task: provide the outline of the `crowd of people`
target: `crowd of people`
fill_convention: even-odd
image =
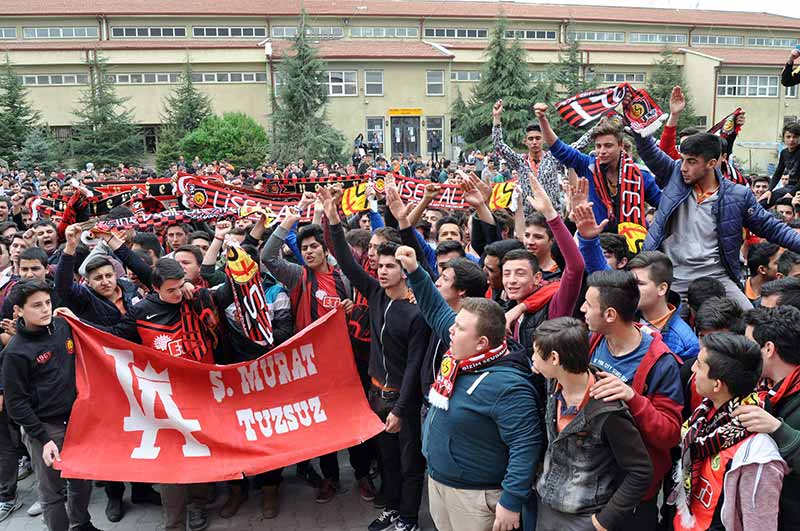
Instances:
[[[669,103],[670,116],[658,143],[604,118],[572,146],[560,141],[549,124],[547,104],[535,104],[522,155],[503,143],[503,101],[492,108],[492,153],[472,153],[458,161],[389,157],[361,150],[348,166],[301,159],[285,167],[235,168],[221,161],[179,160],[168,170],[223,179],[229,185],[264,190],[274,178],[367,175],[384,169],[384,187],[370,187],[366,211],[346,217],[341,210],[342,186],[324,181],[269,227],[267,215],[170,225],[160,230],[90,231],[84,221],[30,216],[36,197],[86,195],[88,184],[154,176],[134,166],[75,172],[6,171],[0,181],[0,307],[2,311],[2,409],[0,413],[0,522],[19,509],[17,481],[33,472],[36,476],[40,508],[49,531],[94,530],[87,504],[94,481],[65,479],[52,466],[59,456],[76,391],[72,333],[64,316],[73,316],[120,337],[201,363],[229,364],[255,359],[340,305],[348,315],[352,351],[368,405],[386,426],[377,437],[347,450],[362,501],[375,505],[375,520],[363,524],[370,531],[415,531],[425,488],[437,531],[730,530],[800,530],[800,217],[800,123],[783,127],[784,148],[774,175],[743,178],[731,155],[733,141],[696,129],[676,130],[686,99],[676,86]],[[162,505],[164,529],[200,531],[214,518],[234,518],[247,497],[258,499],[265,520],[280,514],[282,468],[230,483],[219,514],[208,515],[216,485],[130,485],[131,502]],[[263,346],[248,339],[236,317],[232,288],[223,270],[226,247],[235,243],[260,261],[274,342]],[[335,452],[293,467],[314,489],[317,503],[328,503],[342,492],[338,456]],[[104,480],[109,521],[125,518],[124,483]],[[458,186],[467,209],[452,212],[430,207],[444,184]],[[493,182],[512,180],[517,186],[509,209],[489,209]],[[404,201],[394,174],[429,181],[419,202]],[[104,217],[118,220],[134,214],[128,206],[116,206]]]

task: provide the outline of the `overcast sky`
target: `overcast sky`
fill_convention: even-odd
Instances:
[[[566,0],[562,3],[572,4],[624,6],[670,8],[694,8],[720,10],[749,11],[767,12],[789,16],[800,17],[800,11],[797,4],[788,0],[761,0],[757,1],[749,0]],[[521,1],[529,1],[533,3],[556,3],[552,0],[548,1],[532,0],[517,0]]]

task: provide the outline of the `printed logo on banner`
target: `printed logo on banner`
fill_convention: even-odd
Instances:
[[[209,447],[199,442],[191,433],[201,431],[199,419],[185,419],[172,397],[173,392],[168,370],[157,372],[148,361],[144,371],[135,365],[133,351],[114,349],[103,347],[104,353],[114,359],[115,373],[130,406],[130,414],[123,420],[123,429],[127,432],[142,432],[140,443],[131,453],[130,457],[134,459],[156,459],[160,452],[160,447],[155,445],[159,430],[175,430],[183,436],[182,454],[186,457],[206,457],[212,455]],[[163,419],[155,416],[156,398],[160,402],[166,415]],[[141,404],[137,398],[135,386],[141,397]]]

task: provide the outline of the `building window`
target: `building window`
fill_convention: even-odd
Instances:
[[[327,71],[327,78],[328,96],[357,96],[357,75],[356,71]]]
[[[797,97],[797,85],[796,85],[789,87],[785,87],[785,97],[793,97],[791,98]]]
[[[282,27],[278,26],[272,28],[272,37],[277,38],[293,38],[297,36],[297,27],[291,27],[293,26],[286,27]]]
[[[306,34],[310,36],[322,38],[340,38],[344,36],[344,32],[342,27],[306,27]]]
[[[485,28],[474,29],[462,28],[425,28],[424,33],[425,37],[438,37],[451,38],[474,39],[486,39],[488,36],[488,30]]]
[[[792,48],[798,44],[798,39],[794,38],[778,38],[756,37],[749,37],[747,42],[748,46],[765,47]]]
[[[88,27],[27,27],[23,28],[23,37],[26,39],[73,39],[94,38],[98,38],[98,28],[93,25]]]
[[[12,27],[5,27],[0,29],[0,39],[16,39],[17,37],[16,28]]]
[[[384,144],[384,117],[368,117],[366,120],[366,132],[367,134],[366,141],[368,145],[376,134],[382,147]]]
[[[544,30],[522,29],[516,30],[506,30],[505,37],[510,39],[533,40],[556,40],[556,31],[552,30]]]
[[[720,75],[717,86],[717,96],[758,97],[777,97],[779,84],[778,76],[762,75]]]
[[[481,71],[451,71],[451,81],[458,82],[477,82],[481,80]]]
[[[528,71],[529,81],[536,82],[542,82],[547,80],[547,72],[543,71]]]
[[[193,36],[200,38],[261,38],[266,37],[266,28],[262,27],[229,27],[193,27]]]
[[[182,27],[111,27],[111,34],[112,38],[163,38],[186,37],[186,28]]]
[[[743,43],[743,37],[739,36],[723,35],[692,35],[692,45],[710,45],[733,46],[741,46]]]
[[[670,44],[687,44],[687,34],[673,34],[651,33],[640,33],[634,32],[630,34],[630,43],[647,43]]]
[[[275,97],[279,96],[280,92],[285,85],[285,81],[284,77],[281,73],[276,71],[274,74],[274,93]]]
[[[350,30],[351,37],[358,38],[414,38],[418,37],[418,29],[414,27],[352,27]]]
[[[180,80],[181,73],[120,73],[116,74],[109,74],[106,78],[108,82],[116,84],[177,84]]]
[[[625,38],[623,32],[606,32],[584,31],[579,32],[573,32],[569,34],[569,40],[604,42],[624,42]]]
[[[602,73],[602,79],[604,83],[621,83],[625,82],[632,83],[645,83],[645,73]]]
[[[428,70],[426,73],[426,94],[429,96],[444,96],[444,71],[440,70]]]
[[[428,139],[432,138],[434,133],[435,133],[442,144],[442,148],[444,143],[443,128],[444,118],[440,116],[430,117],[432,116],[426,116],[427,137]],[[439,151],[443,151],[441,147]]]
[[[55,85],[59,86],[68,85],[87,85],[89,82],[88,74],[41,74],[37,75],[26,75],[18,76],[24,85],[33,86],[50,86]]]
[[[383,70],[365,70],[364,75],[364,87],[365,85],[364,93],[368,96],[383,96]]]
[[[158,126],[149,125],[147,126],[142,126],[141,129],[142,139],[143,137],[145,151],[148,153],[155,153],[157,148]]]

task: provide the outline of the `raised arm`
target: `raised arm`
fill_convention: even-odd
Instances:
[[[90,303],[91,296],[86,288],[74,282],[74,276],[76,256],[75,256],[81,232],[81,228],[80,224],[74,224],[67,227],[65,231],[66,242],[61,254],[56,271],[55,280],[55,289],[57,293],[62,300],[67,302],[69,306],[79,312]]]
[[[673,159],[657,147],[654,140],[650,137],[642,137],[634,132],[633,136],[637,150],[642,159],[650,170],[655,178],[655,182],[659,187],[664,188],[672,177],[676,166],[681,164],[681,161]]]
[[[288,234],[291,227],[300,219],[300,215],[298,211],[294,211],[286,214],[284,219],[279,226],[275,229],[265,245],[261,255],[261,259],[273,276],[289,290],[293,289],[301,279],[303,274],[303,267],[289,262],[281,256],[281,249]]]
[[[535,113],[540,125],[544,141],[550,146],[550,153],[561,163],[566,167],[575,169],[580,175],[586,175],[589,171],[593,164],[591,157],[566,144],[559,139],[553,130],[547,117],[547,112],[548,106],[543,103],[537,103],[534,107]]]
[[[501,118],[503,110],[503,102],[501,98],[494,105],[492,111],[493,124],[492,133],[492,138],[495,152],[499,153],[507,162],[510,169],[516,169],[519,173],[525,166],[524,158],[516,152],[504,142],[501,122]]]

